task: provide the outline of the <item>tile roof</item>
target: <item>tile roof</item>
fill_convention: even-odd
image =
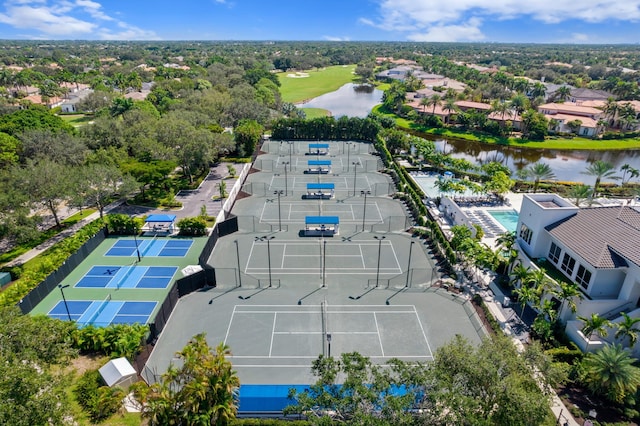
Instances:
[[[577,115],[567,114],[557,113],[559,114],[544,114],[547,119],[550,120],[555,119],[553,120],[563,121],[565,124],[571,121],[576,120],[581,121],[581,128],[597,128],[597,121],[589,117]]]
[[[491,105],[485,103],[469,101],[456,101],[455,104],[461,108],[465,109],[474,109],[487,111],[491,109]]]
[[[549,234],[561,242],[596,268],[612,268],[623,266],[628,261],[640,266],[640,207],[615,206],[613,207],[598,207],[581,209],[575,214],[545,227]]]
[[[561,112],[568,113],[575,113],[593,115],[597,115],[602,113],[602,111],[598,109],[586,106],[582,106],[575,103],[567,102],[569,103],[549,103],[541,105],[538,108],[539,111],[545,110]]]

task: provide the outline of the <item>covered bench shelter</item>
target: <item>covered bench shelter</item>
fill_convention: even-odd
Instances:
[[[339,216],[305,216],[305,223],[304,236],[331,236],[339,234]]]
[[[329,145],[328,143],[313,143],[308,145],[308,152],[304,154],[307,155],[328,155]]]
[[[167,233],[171,234],[175,231],[175,227],[176,215],[158,214],[151,214],[145,219],[145,223],[141,230],[144,232]]]
[[[302,199],[329,199],[333,198],[335,190],[335,183],[307,183],[307,194],[303,195]],[[329,192],[323,192],[323,190],[327,191]]]
[[[304,171],[304,174],[326,174],[330,173],[332,161],[330,160],[308,160],[308,169]]]

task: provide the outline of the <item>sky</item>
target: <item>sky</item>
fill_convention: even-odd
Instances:
[[[177,0],[0,0],[0,39],[63,40],[274,40],[470,42],[615,44],[640,42],[640,0]]]

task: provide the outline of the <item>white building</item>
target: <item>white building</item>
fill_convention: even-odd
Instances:
[[[576,302],[578,311],[574,314],[567,306],[561,307],[560,318],[567,322],[566,331],[570,338],[582,349],[594,350],[606,343],[600,340],[589,341],[580,331],[584,324],[576,316],[590,317],[593,312],[614,322],[622,321],[621,311],[635,318],[640,316],[640,207],[625,206],[580,208],[555,194],[526,194],[523,198],[517,229],[518,245],[528,258],[525,267],[534,260],[544,258],[570,281],[577,283],[584,297]],[[615,328],[608,332],[607,341],[614,342]],[[634,350],[640,350],[638,343]]]

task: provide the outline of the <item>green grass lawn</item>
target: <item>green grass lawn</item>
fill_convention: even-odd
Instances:
[[[412,121],[397,116],[384,110],[382,105],[378,105],[372,110],[381,114],[394,118],[398,127],[444,138],[474,141],[488,144],[505,145],[528,148],[539,149],[578,150],[615,150],[640,149],[640,138],[635,138],[612,140],[597,140],[586,138],[576,137],[572,138],[550,137],[543,141],[531,141],[518,138],[507,138],[491,136],[477,132],[463,131],[455,129],[443,128],[426,128]]]
[[[304,71],[310,76],[301,78],[291,78],[286,76],[295,72],[288,72],[278,73],[277,75],[281,84],[280,91],[283,101],[295,103],[314,98],[323,94],[331,92],[336,90],[345,84],[354,81],[354,76],[355,65],[344,66],[341,65],[337,66],[333,66],[314,71]]]
[[[95,118],[92,116],[88,116],[84,114],[66,114],[64,115],[59,115],[60,118],[69,123],[75,127],[80,127],[87,124]]]
[[[330,115],[330,113],[328,110],[320,108],[301,108],[305,113],[307,119],[311,119],[321,117],[325,117]]]

